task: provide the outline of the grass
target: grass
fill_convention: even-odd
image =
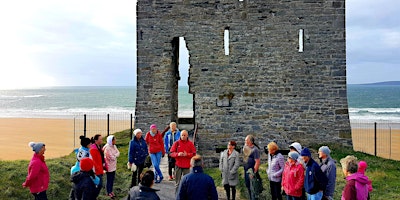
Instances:
[[[362,153],[356,152],[349,148],[340,146],[335,144],[322,144],[310,147],[317,150],[319,146],[327,145],[331,148],[332,152],[331,156],[337,161],[337,179],[335,195],[334,199],[340,199],[345,182],[339,161],[342,158],[348,155],[354,155],[360,160],[365,160],[368,164],[368,168],[366,174],[372,181],[374,190],[371,194],[371,199],[400,199],[400,162],[376,157]],[[21,199],[34,199],[28,189],[21,186],[24,181],[27,173],[27,167],[30,161],[0,161],[0,191],[2,191],[2,199],[18,200]],[[50,199],[68,198],[71,187],[69,179],[71,166],[75,163],[75,154],[71,153],[70,155],[60,158],[45,160],[50,170],[50,184],[47,192]],[[131,178],[131,172],[126,169],[127,155],[130,138],[129,130],[115,133],[117,140],[117,145],[121,153],[118,162],[114,191],[119,197],[125,196],[129,189]],[[264,161],[260,168],[260,174],[263,179],[264,189],[261,199],[270,199],[269,192],[269,185],[266,172],[267,166]],[[218,187],[222,187],[221,182],[221,177],[218,168],[209,168],[204,171],[214,178],[215,183]],[[238,188],[243,199],[247,199],[247,190],[244,185],[243,172],[243,167],[239,167],[240,181]],[[99,199],[110,199],[104,195],[103,189]],[[265,157],[265,153],[261,156]]]

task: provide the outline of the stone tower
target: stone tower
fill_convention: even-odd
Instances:
[[[349,144],[351,132],[348,111],[346,84],[345,0],[138,0],[137,7],[137,95],[135,116],[135,126],[147,130],[150,124],[155,123],[162,128],[170,122],[178,119],[177,85],[179,78],[178,60],[179,56],[179,37],[184,37],[189,54],[189,93],[193,94],[193,119],[199,126],[199,152],[215,162],[219,156],[215,151],[215,146],[226,146],[227,141],[234,139],[242,145],[247,134],[254,134],[259,146],[264,146],[271,141],[275,141],[282,147],[296,140],[304,145],[322,142],[339,142]]]

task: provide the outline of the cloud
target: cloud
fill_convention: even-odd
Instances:
[[[34,70],[37,74],[43,74],[56,81],[55,85],[127,85],[133,85],[136,71],[135,62],[136,53],[135,48],[136,35],[135,30],[136,25],[135,18],[136,1],[118,1],[114,2],[108,1],[57,1],[24,1],[22,7],[20,0],[0,4],[0,23],[6,28],[0,39],[0,53],[7,55],[15,59],[0,60],[1,64],[20,71]],[[24,59],[29,65],[13,62],[16,59]],[[112,75],[119,78],[104,78]],[[10,72],[5,72],[10,76],[16,76]],[[119,75],[113,72],[120,72]]]
[[[113,1],[89,0],[82,1],[74,0],[67,1],[55,0],[25,1],[15,0],[0,3],[0,24],[3,28],[0,38],[0,65],[10,70],[2,71],[0,78],[8,79],[7,84],[17,85],[21,86],[25,83],[12,83],[13,77],[18,78],[18,72],[28,72],[30,76],[24,78],[27,86],[42,81],[41,85],[49,84],[56,85],[134,85],[136,76],[136,30],[136,1],[126,0]],[[400,52],[400,23],[398,23],[400,7],[400,0],[386,0],[382,1],[370,0],[351,0],[346,2],[347,66],[348,83],[361,83],[390,80],[395,80],[394,73],[398,74],[400,59],[397,52]],[[181,70],[183,79],[187,75],[187,68]],[[179,83],[186,84],[184,80]],[[0,86],[6,83],[2,81]]]
[[[397,53],[400,52],[400,25],[398,22],[399,15],[400,1],[394,0],[377,1],[369,0],[352,0],[346,2],[346,10],[347,60],[347,77],[349,83],[361,83],[376,82],[394,80],[400,80],[394,75],[400,72],[399,68],[400,58]]]

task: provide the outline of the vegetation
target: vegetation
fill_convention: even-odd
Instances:
[[[340,199],[341,193],[345,183],[339,160],[347,155],[354,155],[360,160],[365,160],[368,164],[368,168],[366,174],[373,182],[373,186],[374,190],[371,194],[371,199],[400,199],[400,162],[376,157],[362,153],[356,152],[349,148],[340,146],[336,144],[323,144],[329,146],[332,151],[331,156],[337,160],[337,182],[336,186],[335,199]],[[27,167],[30,161],[0,161],[0,191],[2,191],[1,199],[33,199],[28,189],[21,186],[24,181],[27,173]],[[56,199],[68,197],[71,187],[70,178],[70,169],[75,162],[75,156],[73,152],[69,155],[61,158],[45,160],[50,170],[50,185],[47,192],[49,199]],[[114,186],[115,193],[120,197],[125,196],[129,188],[131,177],[131,172],[126,169],[127,155],[130,137],[129,131],[123,131],[115,134],[117,139],[117,144],[121,154],[118,160],[118,169]],[[264,190],[262,199],[270,199],[269,194],[269,184],[267,180],[266,170],[267,164],[262,164],[260,168],[261,176],[263,178]],[[221,187],[221,177],[218,168],[209,168],[204,171],[214,178],[216,185]],[[243,199],[246,199],[247,190],[244,184],[243,173],[243,167],[241,167],[239,173],[241,174],[240,179],[240,184],[238,187]],[[104,195],[104,189],[102,194],[98,199],[110,199]],[[317,149],[320,145],[311,146],[312,149]]]

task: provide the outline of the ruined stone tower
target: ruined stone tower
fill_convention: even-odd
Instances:
[[[171,121],[177,121],[178,102],[177,97],[179,45],[179,37],[184,37],[189,54],[189,91],[193,96],[194,121],[199,125],[199,152],[215,162],[219,155],[215,153],[215,145],[226,146],[228,140],[234,139],[243,145],[246,134],[254,134],[259,145],[264,146],[271,141],[275,141],[284,148],[293,141],[298,141],[304,145],[322,142],[336,142],[349,143],[350,129],[346,88],[345,0],[151,0],[138,0],[137,7],[137,91],[135,127],[147,130],[150,124],[156,123],[161,129]]]

